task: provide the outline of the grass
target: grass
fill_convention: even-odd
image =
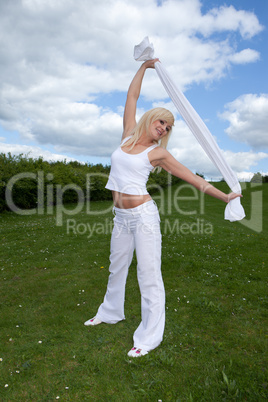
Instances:
[[[140,320],[140,296],[136,279],[135,258],[131,266],[127,284],[125,309],[126,320],[115,325],[103,325],[93,328],[84,327],[83,322],[94,315],[104,296],[108,278],[110,230],[112,221],[111,211],[104,214],[97,213],[111,206],[109,202],[93,203],[91,207],[98,215],[87,214],[85,208],[75,216],[63,216],[63,226],[56,226],[55,215],[40,215],[22,216],[11,213],[0,214],[0,275],[1,297],[0,368],[0,400],[5,401],[50,401],[58,399],[66,401],[263,401],[267,399],[266,345],[267,270],[267,184],[254,188],[248,184],[244,192],[243,204],[249,221],[255,207],[252,202],[258,190],[263,196],[262,229],[257,232],[239,222],[231,223],[223,220],[224,205],[219,201],[205,196],[204,201],[204,214],[200,212],[201,198],[180,202],[182,214],[178,214],[174,206],[168,211],[167,199],[173,199],[176,188],[168,188],[165,193],[165,203],[155,196],[161,212],[163,239],[162,271],[166,290],[166,323],[164,339],[159,347],[140,359],[129,359],[126,354],[132,346],[132,335]],[[67,219],[75,219],[76,226],[67,233]],[[208,230],[198,233],[197,222]],[[226,189],[225,183],[217,183],[218,187]],[[87,225],[95,229],[91,236]],[[185,195],[193,195],[190,190],[185,189]],[[185,214],[190,211],[198,213]]]

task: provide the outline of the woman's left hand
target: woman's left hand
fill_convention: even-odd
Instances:
[[[231,192],[231,193],[227,195],[227,203],[228,203],[232,200],[238,197],[243,197],[242,194],[238,194],[238,193]]]

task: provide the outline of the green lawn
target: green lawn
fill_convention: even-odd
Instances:
[[[140,320],[140,296],[137,283],[135,258],[131,266],[127,284],[125,309],[126,320],[115,325],[103,324],[92,328],[84,327],[83,322],[94,315],[105,294],[108,276],[110,231],[113,217],[111,212],[99,214],[110,206],[110,202],[96,202],[91,205],[91,215],[87,214],[85,208],[75,216],[63,215],[63,226],[56,226],[56,215],[39,215],[23,216],[12,213],[0,214],[0,272],[1,306],[0,361],[0,401],[47,401],[59,399],[65,401],[250,401],[263,401],[267,399],[266,344],[267,315],[267,207],[268,185],[253,186],[248,183],[244,191],[243,203],[247,216],[247,226],[239,222],[231,223],[223,219],[224,204],[209,197],[180,201],[180,214],[175,210],[174,197],[177,187],[166,189],[164,200],[155,195],[161,214],[163,241],[162,271],[166,290],[166,324],[163,342],[157,349],[138,359],[129,359],[126,354],[132,346],[132,335]],[[193,196],[193,192],[187,190],[179,195]],[[227,189],[225,183],[217,183],[218,187]]]

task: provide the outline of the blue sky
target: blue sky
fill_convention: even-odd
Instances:
[[[255,171],[268,175],[268,82],[267,78],[268,36],[268,2],[261,0],[205,0],[168,0],[164,1],[148,0],[101,0],[97,2],[92,0],[16,0],[0,3],[0,73],[2,78],[0,85],[0,153],[27,154],[35,158],[41,156],[47,160],[78,160],[82,162],[109,164],[112,151],[119,145],[122,131],[122,114],[128,85],[140,64],[133,59],[133,48],[148,35],[155,48],[155,56],[159,57],[177,85],[181,89],[212,132],[230,165],[242,181],[250,179]],[[176,121],[168,149],[182,163],[195,172],[203,173],[209,179],[220,179],[221,175],[208,159],[168,98],[154,69],[146,72],[138,107],[138,118],[149,108],[161,105],[171,109],[175,113]]]

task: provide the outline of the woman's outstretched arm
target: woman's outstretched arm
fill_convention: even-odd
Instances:
[[[159,59],[152,59],[154,60],[149,60],[143,63],[135,75],[130,85],[128,90],[124,113],[123,124],[123,132],[122,139],[129,135],[134,128],[136,124],[136,108],[141,89],[141,87],[144,75],[147,68],[154,68],[155,61],[159,61]]]
[[[221,200],[227,203],[233,199],[239,197],[243,195],[232,192],[229,195],[223,192],[216,188],[205,180],[199,176],[194,174],[187,168],[182,164],[177,161],[168,151],[160,147],[158,147],[152,151],[153,156],[153,160],[151,162],[153,166],[160,166],[167,171],[173,175],[180,178],[185,181],[192,185],[199,190],[213,197]]]

